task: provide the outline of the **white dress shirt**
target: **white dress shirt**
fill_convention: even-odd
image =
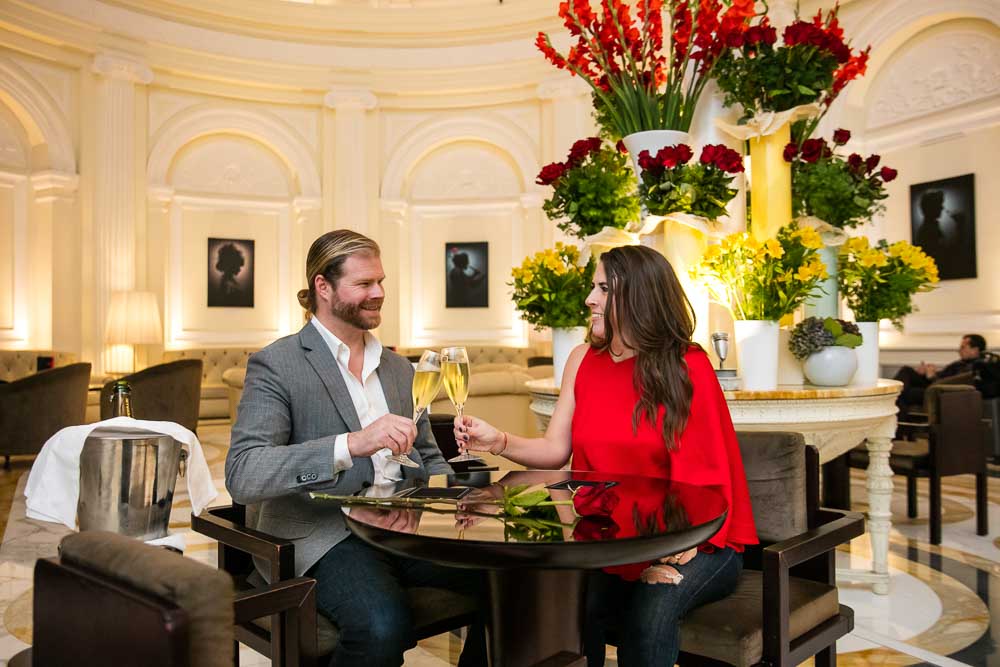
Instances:
[[[312,316],[311,321],[327,344],[335,360],[350,394],[362,428],[366,427],[382,416],[389,413],[384,393],[376,371],[379,365],[383,348],[375,336],[368,332],[364,333],[365,350],[360,382],[349,370],[350,348],[319,322],[318,318]],[[402,479],[400,464],[390,459],[391,451],[386,448],[374,453],[371,457],[374,469],[374,485],[384,484]],[[353,463],[347,444],[348,433],[336,436],[334,448],[335,470],[339,471],[352,467]]]

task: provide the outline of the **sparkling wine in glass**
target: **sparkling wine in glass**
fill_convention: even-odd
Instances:
[[[431,350],[425,350],[416,365],[412,385],[413,411],[413,420],[415,424],[436,396],[441,386],[441,355]],[[396,454],[388,458],[406,467],[420,467],[412,459],[403,454]]]
[[[459,420],[463,419],[463,408],[468,396],[469,380],[470,376],[468,355],[465,347],[450,347],[442,349],[442,374],[444,386],[449,397],[456,409]],[[462,449],[460,444],[461,454],[448,460],[451,462],[458,462],[479,460],[478,458],[467,453]]]

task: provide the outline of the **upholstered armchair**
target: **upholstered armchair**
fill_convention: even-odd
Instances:
[[[865,532],[861,514],[819,508],[819,453],[813,446],[806,446],[800,433],[743,432],[738,434],[760,545],[747,548],[744,557],[744,570],[735,591],[726,598],[694,610],[682,623],[680,665],[725,663],[742,667],[763,664],[779,667],[798,665],[814,655],[817,667],[835,664],[835,642],[853,629],[853,610],[839,603],[834,566],[836,547]]]
[[[74,665],[114,665],[118,667],[222,667],[234,665],[234,623],[279,608],[314,615],[314,580],[300,577],[249,595],[234,594],[231,578],[224,573],[173,552],[110,532],[89,531],[71,534],[61,541],[59,558],[38,560],[35,566],[32,649],[15,657],[10,664],[58,667]]]
[[[905,476],[907,480],[907,513],[909,518],[917,517],[917,478],[927,478],[929,489],[929,542],[936,545],[941,543],[942,520],[941,477],[969,473],[976,476],[976,503],[977,535],[987,535],[988,529],[987,466],[989,423],[983,419],[983,402],[980,392],[970,385],[946,383],[933,383],[927,390],[925,396],[926,422],[911,422],[906,425],[915,440],[894,440],[889,462],[894,473]],[[867,468],[869,462],[868,451],[862,445],[848,453],[850,467]]]
[[[247,527],[245,506],[235,505],[208,509],[199,516],[191,515],[192,529],[217,541],[219,569],[230,574],[238,590],[249,596],[262,585],[262,578],[256,574],[252,558],[256,557],[268,563],[272,587],[294,579],[294,544],[289,540],[275,537]],[[339,639],[338,629],[325,617],[315,613],[314,599],[312,614],[298,613],[291,623],[287,613],[277,610],[271,616],[237,619],[236,639],[268,657],[274,667],[310,667],[327,664],[327,656],[333,651]],[[477,619],[477,600],[439,588],[416,587],[407,591],[414,618],[416,637],[422,639],[472,624]],[[297,656],[295,661],[287,659],[291,655]]]
[[[202,374],[202,363],[200,359],[186,359],[153,366],[121,378],[130,384],[133,416],[137,419],[167,421],[178,423],[193,432],[197,432]],[[115,381],[108,381],[101,390],[101,420],[112,418],[110,397]]]
[[[10,455],[37,454],[48,439],[64,427],[84,423],[91,367],[90,363],[77,363],[40,372],[9,383],[0,384],[0,453],[5,457],[5,467],[9,467]]]

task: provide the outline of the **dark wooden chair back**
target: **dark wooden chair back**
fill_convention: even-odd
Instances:
[[[193,432],[197,431],[201,397],[202,363],[201,359],[183,359],[149,367],[138,372],[121,378],[129,383],[132,389],[131,400],[133,415],[136,419],[142,419],[175,422]],[[110,381],[101,389],[101,420],[111,418],[111,397],[114,381]]]
[[[930,463],[941,476],[985,473],[988,448],[982,410],[983,404],[980,393],[971,385],[935,385],[927,389],[928,420],[930,431]]]
[[[76,363],[48,370],[8,383],[0,384],[0,455],[37,454],[48,439],[64,427],[82,424],[85,420],[91,363]]]

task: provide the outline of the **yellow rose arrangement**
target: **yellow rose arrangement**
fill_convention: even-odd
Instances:
[[[779,230],[777,237],[760,242],[746,232],[729,235],[717,245],[710,246],[699,265],[692,268],[690,276],[704,284],[713,300],[729,308],[736,320],[779,320],[799,307],[822,280],[827,279],[827,271],[818,253],[823,244],[819,234],[812,228],[799,226],[794,222]]]
[[[522,319],[540,329],[544,327],[564,328],[587,326],[589,311],[585,304],[585,299],[590,291],[595,265],[592,259],[583,266],[579,266],[580,255],[577,247],[559,242],[554,248],[544,250],[526,258],[520,267],[513,268],[512,273],[513,282],[507,283],[512,287],[515,307],[521,314]]]
[[[933,290],[939,280],[937,267],[933,259],[916,246],[902,240],[890,245],[884,238],[872,246],[864,236],[850,238],[841,248],[838,260],[838,288],[858,322],[876,322],[882,319],[889,319],[897,329],[902,329],[902,318],[915,310],[911,300],[914,293]]]

